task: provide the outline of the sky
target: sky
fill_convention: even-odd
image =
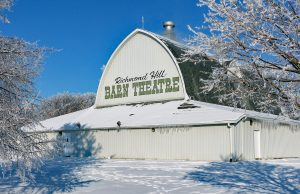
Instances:
[[[49,97],[64,92],[76,93],[95,92],[96,94],[102,71],[102,66],[107,63],[110,56],[122,40],[135,29],[142,27],[142,15],[144,18],[144,26],[146,30],[161,34],[163,31],[162,23],[167,20],[171,20],[175,22],[175,30],[177,38],[181,40],[186,39],[193,34],[188,30],[187,25],[195,26],[199,26],[203,25],[203,15],[206,10],[196,6],[198,0],[98,0],[16,0],[14,5],[6,15],[10,19],[10,24],[0,24],[0,35],[11,36],[15,36],[31,42],[37,42],[39,46],[44,47],[53,48],[57,51],[46,54],[42,72],[35,82],[39,95],[43,97]]]

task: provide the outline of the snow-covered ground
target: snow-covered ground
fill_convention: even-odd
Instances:
[[[124,194],[131,193],[135,194],[142,193],[236,193],[300,193],[300,159],[257,161],[248,161],[232,163],[222,162],[171,161],[139,160],[103,160],[88,158],[61,158],[45,162],[45,166],[38,172],[34,172],[34,177],[26,183],[21,183],[17,177],[12,174],[10,177],[0,178],[0,193],[95,193],[120,193]]]

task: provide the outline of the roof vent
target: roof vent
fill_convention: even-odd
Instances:
[[[164,36],[172,40],[176,40],[176,38],[175,33],[173,29],[175,26],[174,22],[170,21],[165,21],[163,24],[163,26],[165,30],[163,33],[163,37]]]
[[[180,105],[177,109],[189,109],[200,108],[200,106],[195,105],[191,103],[184,103]]]

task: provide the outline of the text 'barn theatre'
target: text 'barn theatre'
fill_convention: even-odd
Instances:
[[[233,157],[246,160],[258,158],[264,159],[271,158],[300,157],[300,122],[279,116],[251,111],[242,110],[206,102],[211,102],[209,97],[200,93],[196,83],[202,75],[200,71],[208,67],[202,63],[194,64],[187,62],[179,63],[178,58],[184,46],[172,40],[144,30],[138,29],[127,36],[112,54],[106,66],[100,81],[94,106],[90,108],[61,116],[42,121],[42,126],[37,127],[37,130],[46,133],[51,138],[64,137],[65,156],[95,156],[109,158],[154,159],[211,160],[227,160]]]

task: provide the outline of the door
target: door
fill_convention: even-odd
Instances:
[[[261,141],[260,137],[261,135],[261,131],[259,130],[254,130],[254,151],[255,159],[261,159]]]
[[[64,155],[65,157],[69,157],[72,156],[74,148],[73,150],[73,146],[71,140],[71,133],[66,132],[68,133],[63,133],[63,137],[64,143],[63,142]]]

